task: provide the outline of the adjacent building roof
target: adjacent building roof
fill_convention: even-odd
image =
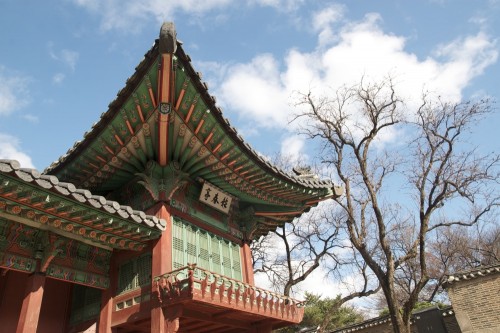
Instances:
[[[81,189],[70,183],[61,182],[57,177],[50,175],[44,175],[33,169],[22,169],[17,161],[9,160],[0,160],[0,217],[6,217],[13,220],[45,229],[74,238],[86,240],[94,244],[110,248],[139,250],[143,248],[148,240],[159,238],[166,225],[166,221],[112,201],[108,200],[85,189]]]
[[[446,276],[442,284],[444,288],[448,288],[452,284],[457,282],[475,279],[477,278],[500,273],[500,263],[488,266],[482,266],[472,269],[456,273]]]
[[[385,332],[385,331],[389,332],[391,330],[390,328],[384,329],[379,327],[390,327],[391,323],[391,319],[389,315],[385,315],[366,320],[358,323],[346,326],[328,331],[328,333],[349,333],[362,331],[365,332]],[[453,307],[449,306],[441,309],[436,306],[425,308],[415,312],[412,316],[411,323],[413,326],[417,321],[429,318],[424,315],[431,312],[437,312],[438,316],[446,317],[454,315]],[[314,333],[318,331],[319,327],[315,328],[305,329],[299,332],[303,333]],[[430,332],[441,332],[440,328],[435,328],[435,330]]]

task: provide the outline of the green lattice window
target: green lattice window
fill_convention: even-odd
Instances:
[[[94,319],[98,317],[100,311],[101,301],[101,290],[81,285],[74,285],[72,289],[71,308],[70,320],[70,324],[77,324],[89,320]]]
[[[129,261],[122,264],[119,269],[119,277],[117,294],[124,293],[138,288],[147,285],[151,283],[151,276],[152,272],[151,265],[152,258],[149,253],[133,259]]]
[[[172,232],[172,250],[173,270],[183,267],[190,263],[196,263],[198,267],[218,273],[237,280],[242,280],[240,249],[238,245],[192,225],[178,218],[174,218]]]

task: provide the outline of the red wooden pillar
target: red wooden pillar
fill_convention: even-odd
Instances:
[[[248,243],[244,242],[242,248],[243,266],[245,282],[251,285],[254,285],[254,277],[252,260],[251,251],[250,247]]]
[[[165,332],[168,333],[177,333],[179,329],[180,325],[180,318],[182,314],[182,307],[180,306],[173,306],[175,307],[166,308],[165,311],[165,328],[166,328]]]
[[[4,294],[7,282],[7,275],[9,272],[9,270],[4,268],[2,269],[0,269],[0,300],[4,300]],[[0,301],[0,307],[1,309],[2,302]]]
[[[19,318],[16,333],[32,333],[37,331],[38,324],[41,308],[44,290],[45,280],[46,278],[44,273],[35,272],[30,275],[27,280],[24,298]]]
[[[171,251],[171,222],[170,215],[164,203],[160,203],[147,211],[147,213],[166,220],[167,224],[167,229],[162,234],[160,238],[153,243],[152,252],[152,276],[153,278],[171,271],[172,262]],[[166,332],[166,327],[167,323],[165,314],[158,299],[159,295],[153,282],[152,286],[151,297],[151,333],[162,333]]]
[[[101,303],[101,307],[100,314],[98,320],[97,333],[112,333],[111,325],[112,321],[112,315],[114,303],[113,302],[113,296],[116,290],[118,275],[117,268],[115,264],[115,257],[113,253],[110,260],[110,274],[109,272],[110,284],[108,289],[104,290],[102,294]]]

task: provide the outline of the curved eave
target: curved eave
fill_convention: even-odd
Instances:
[[[57,233],[107,247],[119,249],[140,250],[145,247],[149,240],[159,238],[162,232],[166,227],[166,221],[134,210],[128,206],[121,205],[114,201],[110,201],[101,196],[92,195],[88,190],[78,189],[72,184],[59,182],[58,178],[54,176],[42,175],[34,169],[22,169],[17,161],[9,160],[0,160],[0,216],[14,220],[31,224],[37,227],[45,228]]]
[[[332,195],[333,184],[328,180],[317,180],[305,179],[287,174],[264,159],[244,141],[227,119],[223,117],[221,109],[216,106],[215,98],[209,94],[207,85],[201,81],[200,74],[193,69],[189,58],[179,46],[176,53],[177,64],[174,113],[172,118],[173,130],[169,141],[173,142],[170,153],[170,158],[180,163],[182,169],[194,178],[199,177],[212,183],[242,200],[252,203],[294,207],[306,205],[310,202],[316,202]]]
[[[125,87],[117,93],[115,100],[110,103],[107,111],[101,114],[100,118],[84,136],[82,140],[77,142],[62,156],[42,172],[45,174],[56,175],[60,180],[73,183],[78,186],[103,194],[120,186],[126,182],[138,172],[142,171],[147,161],[155,158],[154,141],[156,137],[155,124],[156,95],[158,52],[158,40],[145,55],[132,76],[127,79]]]
[[[195,179],[200,178],[210,182],[249,205],[268,205],[270,210],[281,208],[286,211],[303,210],[333,195],[333,184],[328,180],[311,180],[290,175],[277,168],[264,159],[248,145],[224,117],[221,110],[216,105],[215,98],[208,93],[208,88],[191,64],[179,41],[173,60],[173,88],[172,110],[169,117],[168,144],[168,160],[179,163],[181,169]],[[126,85],[92,129],[63,156],[44,171],[61,179],[100,194],[105,194],[120,187],[144,169],[148,161],[157,159],[158,141],[158,77],[159,49],[157,41],[147,53]]]

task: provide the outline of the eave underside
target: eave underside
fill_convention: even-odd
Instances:
[[[252,207],[255,211],[271,215],[262,215],[261,219],[274,227],[290,221],[322,200],[332,196],[332,183],[328,181],[301,179],[284,173],[264,160],[244,142],[223,116],[199,75],[192,67],[188,58],[179,43],[176,54],[172,58],[172,71],[168,76],[171,80],[173,95],[169,103],[159,103],[160,87],[159,81],[164,84],[160,66],[161,58],[156,45],[150,50],[109,109],[85,136],[83,140],[75,145],[69,152],[45,171],[54,174],[64,181],[70,182],[99,194],[106,195],[119,189],[145,171],[149,162],[161,162],[159,147],[166,142],[168,163],[173,163],[194,182],[207,181],[238,199],[240,208]],[[159,123],[168,120],[167,131]]]

